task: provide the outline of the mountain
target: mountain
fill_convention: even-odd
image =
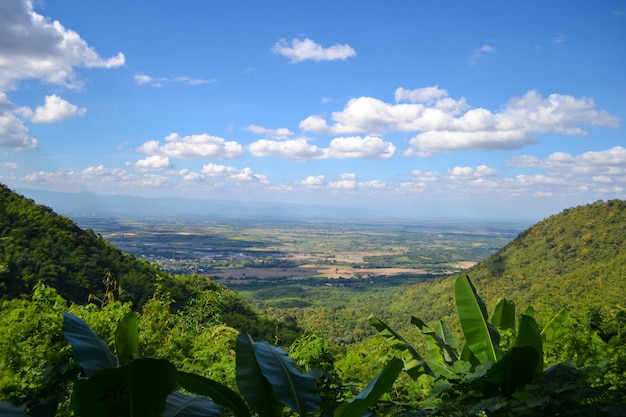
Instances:
[[[465,271],[473,282],[477,291],[491,312],[497,299],[504,297],[515,302],[519,312],[531,305],[539,316],[547,317],[565,308],[584,316],[592,308],[626,306],[626,201],[612,200],[571,208],[537,223],[523,232],[514,240],[484,261]],[[414,286],[400,294],[389,306],[390,314],[396,315],[409,313],[428,321],[451,315],[455,309],[453,284],[456,275]]]
[[[13,298],[29,294],[35,284],[41,282],[56,289],[65,298],[71,301],[81,303],[87,302],[90,295],[102,297],[107,289],[103,281],[108,277],[118,282],[123,289],[123,298],[132,301],[136,305],[142,304],[153,291],[158,274],[158,270],[149,264],[119,250],[91,230],[82,230],[69,218],[56,214],[48,206],[40,205],[14,192],[0,183],[0,298]]]
[[[216,282],[210,277],[196,275],[178,276],[161,271],[158,267],[121,251],[91,230],[84,230],[68,218],[57,214],[47,206],[38,204],[0,184],[0,299],[27,298],[35,285],[40,282],[54,288],[66,300],[82,305],[96,297],[95,301],[103,300],[108,292],[122,301],[131,301],[134,309],[139,310],[156,291],[172,301],[172,308],[176,310],[185,308],[190,303],[197,303],[196,297],[221,300],[212,307],[219,309],[219,315],[225,324],[241,331],[245,331],[257,338],[266,340],[278,337],[286,341],[294,340],[300,330],[294,325],[261,316],[237,293]]]

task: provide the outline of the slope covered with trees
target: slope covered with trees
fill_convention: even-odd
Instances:
[[[142,304],[154,290],[154,286],[159,274],[158,270],[146,262],[140,262],[133,256],[122,252],[91,230],[82,230],[71,220],[55,213],[49,208],[13,192],[0,183],[0,297],[11,298],[29,294],[36,283],[41,282],[57,289],[62,296],[71,301],[82,303],[87,302],[90,295],[101,298],[107,289],[103,281],[108,277],[118,283],[123,289],[122,298],[132,301],[136,305]]]

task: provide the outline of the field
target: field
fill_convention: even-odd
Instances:
[[[447,222],[364,221],[335,221],[303,220],[299,221],[228,219],[132,219],[83,217],[77,220],[82,226],[92,229],[123,250],[149,260],[174,273],[195,273],[211,275],[227,285],[272,284],[315,280],[331,285],[338,280],[350,280],[354,283],[395,278],[424,278],[458,272],[487,257],[514,238],[525,226],[514,224],[463,224]]]

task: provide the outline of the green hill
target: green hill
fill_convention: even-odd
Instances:
[[[48,207],[41,205],[14,192],[0,184],[0,298],[12,298],[28,295],[37,282],[41,282],[56,289],[65,299],[79,303],[87,302],[90,294],[100,297],[105,293],[106,288],[103,282],[107,276],[117,281],[123,289],[122,298],[131,301],[136,305],[141,305],[153,293],[158,271],[149,264],[119,250],[91,230],[82,230],[71,220],[55,213]]]
[[[607,202],[599,201],[591,204],[568,209],[539,222],[522,233],[514,240],[486,260],[465,271],[470,277],[491,312],[498,298],[505,297],[514,301],[520,310],[532,305],[539,315],[546,316],[566,308],[584,315],[592,308],[621,306],[626,308],[626,201],[612,200]],[[454,313],[453,283],[455,276],[445,278],[416,285],[397,297],[389,306],[389,313],[394,316],[408,312],[425,320],[434,320]]]

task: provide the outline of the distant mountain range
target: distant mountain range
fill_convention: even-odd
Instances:
[[[166,197],[156,197],[152,198],[115,195],[101,195],[89,192],[70,193],[29,189],[19,189],[15,191],[39,203],[50,207],[59,213],[73,218],[84,216],[165,217],[175,216],[194,217],[233,218],[233,217],[248,218],[377,218],[386,216],[385,212],[369,207],[356,207],[348,206],[344,207],[317,205],[291,204],[268,202],[247,202],[223,200],[212,200]]]

